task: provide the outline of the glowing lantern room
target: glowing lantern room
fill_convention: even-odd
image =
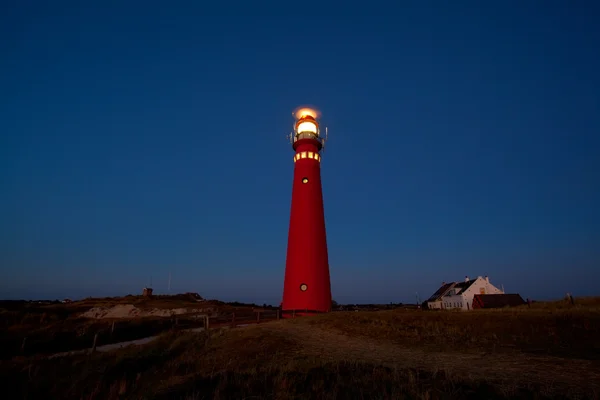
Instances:
[[[316,119],[318,116],[318,111],[308,108],[301,108],[294,114],[297,120],[295,124],[295,135],[302,135],[306,134],[310,135],[319,136],[319,125]]]
[[[318,124],[315,119],[310,116],[305,116],[296,123],[296,134],[311,133],[315,135],[318,135]]]

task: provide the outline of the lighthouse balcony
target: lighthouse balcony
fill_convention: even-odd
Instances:
[[[318,141],[322,146],[323,142],[323,139],[319,136],[316,134],[312,132],[303,132],[296,134],[294,137],[294,143],[300,140],[306,139],[310,139]]]

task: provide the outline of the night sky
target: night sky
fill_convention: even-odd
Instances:
[[[171,293],[193,291],[209,298],[279,304],[282,295],[292,186],[293,150],[285,138],[291,129],[293,108],[308,103],[320,108],[330,139],[321,163],[333,298],[339,302],[411,302],[428,297],[443,282],[483,275],[509,292],[536,299],[600,294],[600,8],[595,1],[400,2],[385,9],[370,9],[363,3],[328,9],[282,2],[277,9],[225,6],[221,10],[200,2],[43,2],[8,0],[0,8],[0,298],[57,298],[138,294],[151,281],[156,293],[167,293],[168,275],[172,274]]]

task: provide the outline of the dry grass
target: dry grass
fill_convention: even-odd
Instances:
[[[560,307],[553,307],[552,304],[529,309],[527,306],[515,308],[490,310],[479,310],[468,312],[449,312],[439,311],[421,312],[405,311],[365,313],[337,313],[312,319],[311,323],[351,335],[388,340],[403,344],[409,343],[413,346],[425,346],[440,350],[478,351],[482,349],[489,352],[502,351],[516,351],[534,354],[545,354],[569,358],[600,360],[600,307],[580,305],[572,307],[563,306],[559,302]]]
[[[205,334],[166,334],[156,342],[111,353],[58,359],[26,358],[0,362],[0,383],[15,388],[16,398],[115,399],[119,398],[194,399],[238,399],[249,398],[282,399],[314,398],[323,399],[474,398],[598,398],[600,394],[600,360],[597,342],[600,324],[599,309],[592,305],[566,308],[549,306],[526,309],[461,313],[408,311],[358,312],[343,312],[276,322],[239,329],[212,331],[210,337]]]
[[[197,301],[190,293],[170,296],[154,296],[150,298],[139,296],[131,296],[107,298],[92,298],[66,304],[58,303],[44,303],[9,301],[0,301],[0,359],[6,359],[18,355],[48,354],[90,348],[97,333],[99,337],[99,344],[106,344],[142,338],[158,334],[170,330],[203,326],[201,321],[190,316],[178,315],[176,327],[172,317],[136,317],[113,320],[99,320],[80,318],[80,314],[95,307],[107,308],[119,305],[131,304],[140,309],[213,309],[215,314],[230,313],[234,310],[242,317],[245,311],[250,317],[255,318],[250,308],[241,304],[237,306],[216,301]],[[24,338],[26,337],[24,349],[22,347]],[[112,332],[113,321],[115,326],[114,332]]]
[[[5,329],[17,325],[29,325],[37,326],[52,322],[60,321],[73,318],[77,315],[96,307],[112,307],[116,305],[120,305],[131,304],[138,308],[153,308],[164,309],[187,308],[198,308],[200,304],[204,307],[212,303],[206,302],[199,303],[186,296],[164,296],[152,298],[148,298],[140,296],[124,296],[126,297],[104,298],[92,298],[66,304],[59,303],[41,304],[30,302],[10,302],[4,301],[0,302],[0,328]]]

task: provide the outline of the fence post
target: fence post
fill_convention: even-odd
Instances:
[[[115,326],[115,321],[113,321],[111,327],[111,336],[113,335]]]
[[[205,330],[208,331],[209,329],[209,317],[207,314],[205,317]]]
[[[25,350],[25,348],[27,337],[24,337],[22,342],[21,351],[23,354]]]
[[[295,318],[295,315],[296,313],[294,309],[293,312],[292,317]]]
[[[93,354],[96,350],[97,344],[98,334],[97,332],[94,336],[93,344],[92,348],[92,352]]]
[[[236,327],[235,312],[232,312],[232,324],[231,322],[232,326],[230,327],[234,328]]]
[[[257,314],[257,325],[260,321],[260,311],[258,311]]]
[[[280,310],[278,309],[276,313],[276,319],[279,320],[280,318]]]

